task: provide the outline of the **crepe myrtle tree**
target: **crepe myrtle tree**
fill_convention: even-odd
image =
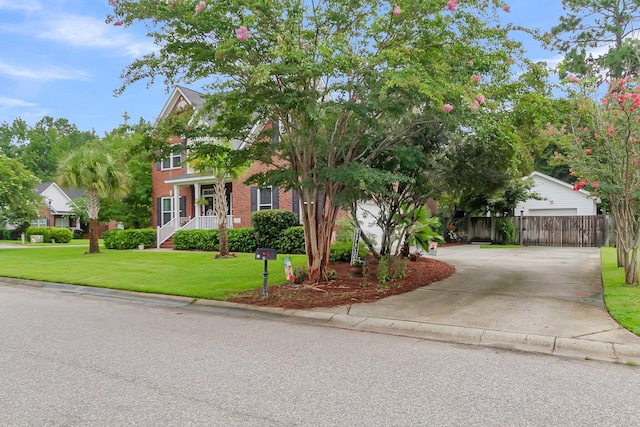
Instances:
[[[202,82],[207,93],[205,106],[198,111],[211,124],[211,135],[224,139],[243,138],[252,142],[261,160],[274,166],[270,172],[254,177],[254,181],[296,191],[301,203],[310,281],[322,280],[329,258],[331,235],[339,209],[338,197],[347,185],[337,177],[339,171],[357,164],[366,164],[395,140],[391,136],[425,110],[451,111],[469,98],[468,80],[480,72],[486,85],[510,75],[514,51],[521,46],[508,38],[510,25],[501,25],[500,18],[510,10],[503,0],[403,0],[392,3],[369,0],[298,0],[266,1],[226,0],[211,2],[188,0],[110,0],[113,10],[106,22],[118,26],[146,25],[157,49],[133,62],[121,74],[124,82],[118,93],[137,81],[163,79],[167,87],[180,83]],[[257,138],[249,138],[252,129],[264,129]]]
[[[574,92],[576,98],[574,115],[568,118],[566,123],[558,128],[548,124],[547,134],[563,141],[563,151],[554,153],[554,160],[565,162],[570,166],[569,172],[575,179],[574,189],[579,190],[583,188],[589,189],[593,194],[609,201],[611,211],[615,221],[619,262],[624,267],[626,284],[638,285],[638,248],[640,244],[640,154],[640,81],[626,78],[608,82],[609,88],[605,96],[598,101],[586,96]]]
[[[38,215],[38,209],[42,200],[35,192],[35,187],[38,182],[37,178],[17,160],[9,158],[0,152],[0,225],[10,224],[13,225],[27,221]]]

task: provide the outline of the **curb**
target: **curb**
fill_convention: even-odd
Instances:
[[[186,297],[135,292],[11,278],[1,278],[0,285],[37,287],[55,291],[111,298],[142,303],[151,303],[167,307],[180,307],[190,309],[213,309],[242,311],[246,314],[261,313],[282,319],[287,318],[306,324],[357,331],[393,335],[428,340],[536,353],[563,357],[578,358],[629,364],[640,364],[640,345],[623,344],[574,338],[547,336],[477,328],[381,318],[359,316],[325,311],[299,310],[258,306],[214,300],[197,299]]]

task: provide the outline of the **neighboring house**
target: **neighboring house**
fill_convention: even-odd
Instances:
[[[535,184],[532,190],[541,196],[541,200],[530,199],[519,203],[514,210],[514,216],[581,216],[596,215],[598,212],[597,207],[598,199],[590,195],[588,191],[582,190],[574,191],[573,186],[557,179],[536,171],[529,175],[533,180]]]
[[[39,184],[36,188],[36,193],[42,197],[43,207],[41,208],[39,217],[31,221],[31,226],[48,226],[75,229],[81,229],[79,221],[77,221],[73,210],[76,206],[73,200],[84,195],[84,190],[67,189],[63,189],[54,182],[46,182]]]
[[[215,214],[213,176],[196,173],[184,160],[188,150],[188,142],[175,137],[170,143],[182,144],[183,150],[155,164],[152,171],[153,223],[158,229],[157,246],[169,240],[176,231],[183,229],[218,229],[218,219]],[[285,191],[270,187],[247,186],[243,182],[249,176],[257,172],[266,170],[268,166],[254,162],[242,176],[234,180],[228,179],[226,186],[226,194],[228,205],[226,221],[229,228],[251,227],[251,212],[268,209],[284,209],[299,213],[300,209],[297,192]],[[205,104],[201,93],[178,86],[173,91],[160,114],[158,120],[163,119],[178,109],[189,106],[197,110]],[[241,140],[231,140],[232,147],[236,149],[243,147],[246,142]],[[257,135],[261,129],[255,127],[251,136]]]

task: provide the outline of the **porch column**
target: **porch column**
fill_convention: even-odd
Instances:
[[[178,185],[174,185],[174,191],[173,189],[174,197],[174,201],[173,206],[174,210],[173,215],[175,219],[176,217],[176,223],[179,228],[180,224],[179,220],[180,210],[180,200],[179,187]]]
[[[201,197],[201,186],[199,183],[195,183],[194,186],[194,199],[195,217],[200,217],[201,215],[201,208],[198,202],[198,201]]]

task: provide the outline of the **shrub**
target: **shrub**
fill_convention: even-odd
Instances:
[[[55,228],[50,228],[47,239],[44,241],[49,241],[53,240],[57,243],[67,243],[72,240],[73,234],[70,229],[64,228],[57,228],[53,227]]]
[[[109,249],[133,249],[138,248],[139,245],[150,246],[155,246],[156,242],[156,230],[152,229],[129,229],[125,230],[117,229],[104,232],[101,236],[104,242],[105,247]]]
[[[407,269],[408,259],[403,257],[399,257],[390,255],[384,255],[379,261],[377,271],[378,283],[385,283],[387,281],[405,277]]]
[[[0,230],[0,239],[5,240],[20,240],[21,236],[21,234],[20,230],[16,229],[17,230]]]
[[[288,254],[306,254],[304,228],[303,226],[294,226],[296,227],[291,227],[283,231],[277,244],[276,248],[279,253]]]
[[[44,242],[49,241],[49,233],[50,227],[29,227],[26,232],[26,237],[27,241],[30,241],[31,236],[34,235],[43,235],[44,237]]]
[[[258,246],[255,236],[255,230],[251,227],[244,227],[246,228],[228,229],[228,237],[229,251],[232,252],[254,253]]]
[[[290,211],[280,210],[264,210],[252,212],[252,222],[258,247],[265,248],[277,248],[278,242],[283,231],[291,227],[299,226],[298,216],[294,213]]]
[[[333,244],[331,246],[330,257],[330,261],[342,261],[349,262],[351,259],[351,254],[353,246],[353,240],[338,240]],[[364,259],[370,254],[366,246],[363,242],[360,242],[358,248],[358,257]]]
[[[219,250],[219,234],[217,229],[213,229],[209,230],[181,230],[176,232],[173,237],[173,243],[174,249],[181,250],[190,250],[213,251]]]
[[[74,229],[73,232],[73,239],[82,239],[83,237],[83,231],[79,229]]]
[[[507,219],[499,219],[497,226],[497,238],[499,243],[506,244],[514,244],[516,241],[516,230],[515,226],[511,220]]]

